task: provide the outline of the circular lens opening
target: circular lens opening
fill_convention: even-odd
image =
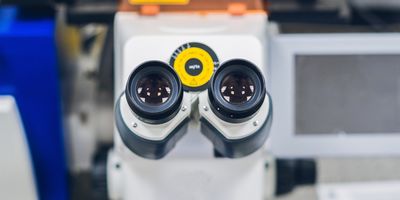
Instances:
[[[227,74],[223,79],[220,86],[220,91],[225,101],[232,104],[242,104],[248,102],[254,95],[255,88],[253,80],[247,75],[244,73],[233,72],[228,74]]]
[[[136,92],[140,100],[144,103],[155,106],[163,104],[163,103],[167,102],[171,95],[171,84],[169,80],[164,76],[160,74],[152,73],[154,74],[149,74],[139,79],[138,83],[137,84]]]

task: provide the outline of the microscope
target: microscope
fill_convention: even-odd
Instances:
[[[262,200],[266,194],[265,174],[266,152],[265,147],[272,121],[272,101],[267,91],[268,87],[267,48],[266,49],[267,15],[259,1],[200,1],[180,2],[185,5],[163,5],[147,4],[140,1],[131,0],[123,2],[115,18],[115,121],[114,148],[109,151],[107,166],[107,185],[109,199],[174,200],[200,199],[215,200]]]

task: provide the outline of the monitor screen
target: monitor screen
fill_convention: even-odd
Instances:
[[[312,134],[361,134],[400,133],[400,54],[398,55],[295,55],[295,64],[295,134],[299,135]]]

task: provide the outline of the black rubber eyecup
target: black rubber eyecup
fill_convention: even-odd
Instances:
[[[232,123],[240,123],[245,121],[249,119],[254,116],[262,105],[264,101],[266,94],[265,82],[263,75],[257,66],[248,61],[241,59],[233,59],[222,64],[217,70],[214,74],[210,83],[208,93],[210,103],[213,111],[217,116],[225,121]],[[239,77],[243,77],[251,83],[251,97],[245,101],[239,103],[235,103],[227,101],[220,89],[223,88],[223,83],[225,79],[233,74],[241,75]],[[230,92],[234,92],[233,90]]]
[[[148,61],[138,66],[130,75],[126,85],[125,94],[128,105],[138,118],[147,123],[156,124],[160,124],[168,121],[174,117],[179,112],[183,97],[183,89],[179,78],[173,68],[161,61]],[[143,79],[149,79],[149,77],[160,77],[159,82],[165,82],[163,84],[168,85],[168,96],[166,101],[161,103],[149,103],[142,100],[138,92],[138,88]],[[154,80],[149,80],[150,84]]]

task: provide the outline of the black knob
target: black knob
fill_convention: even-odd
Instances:
[[[316,161],[312,159],[276,159],[276,170],[277,168],[276,175],[276,195],[281,195],[286,194],[294,190],[295,186],[306,185],[311,185],[316,183],[317,172],[316,167]]]
[[[91,172],[91,179],[92,195],[92,199],[97,200],[108,200],[107,179],[107,162],[108,152],[111,147],[107,145],[100,148],[99,149],[96,153],[94,157],[93,166]]]

